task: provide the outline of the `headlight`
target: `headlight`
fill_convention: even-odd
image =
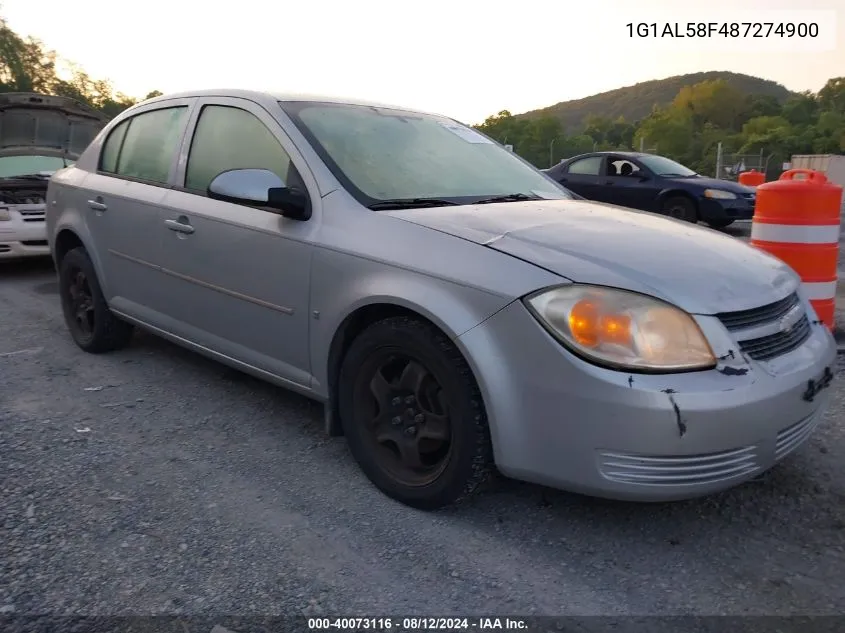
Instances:
[[[713,352],[695,320],[686,312],[652,297],[623,290],[577,284],[544,290],[528,297],[526,303],[531,311],[549,331],[555,337],[575,353],[594,363],[617,369],[664,373],[712,368],[717,364]]]
[[[704,196],[711,199],[724,199],[722,200],[736,199],[737,197],[735,194],[727,191],[715,189],[706,189],[704,192]]]
[[[11,219],[10,212],[8,208],[4,207],[0,207],[0,221],[10,221]]]

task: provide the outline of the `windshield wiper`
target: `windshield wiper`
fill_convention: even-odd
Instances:
[[[431,198],[411,198],[407,199],[393,199],[376,202],[366,207],[372,210],[385,210],[406,209],[431,207],[454,206],[459,203],[443,199]]]
[[[512,202],[534,200],[539,200],[544,199],[539,196],[530,195],[522,193],[513,193],[482,199],[474,202],[473,204],[483,204],[505,202]]]

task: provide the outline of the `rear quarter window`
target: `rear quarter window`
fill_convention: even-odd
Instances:
[[[100,158],[100,170],[109,173],[116,173],[119,154],[130,120],[121,123],[112,130],[104,143]]]

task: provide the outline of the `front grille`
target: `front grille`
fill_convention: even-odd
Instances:
[[[763,325],[775,321],[785,315],[794,307],[800,303],[798,295],[794,293],[779,301],[759,308],[734,312],[722,313],[716,315],[729,331],[745,329]]]
[[[635,455],[612,452],[599,452],[599,467],[602,474],[608,480],[631,485],[656,486],[700,486],[748,476],[759,469],[756,459],[756,446],[703,455],[658,457]]]
[[[739,342],[740,349],[754,360],[767,360],[789,352],[800,346],[809,337],[811,329],[808,318],[805,314],[794,326],[787,330],[763,337]]]
[[[811,334],[811,326],[807,316],[802,309],[802,315],[799,321],[787,329],[745,340],[742,335],[743,330],[774,324],[779,320],[801,304],[798,295],[794,293],[779,301],[759,308],[716,315],[729,331],[734,333],[741,351],[754,360],[762,361],[771,359],[794,350],[804,343]]]
[[[20,215],[21,215],[24,222],[45,222],[45,209],[40,209],[38,210],[19,210]]]

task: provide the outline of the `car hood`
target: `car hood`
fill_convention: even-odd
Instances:
[[[710,188],[723,190],[738,194],[750,194],[755,192],[754,189],[732,181],[724,180],[701,176],[686,178],[681,177],[671,178],[665,178],[667,180],[681,184],[696,186],[702,189]]]
[[[675,220],[610,205],[572,200],[554,200],[402,210],[381,213],[468,240],[532,263],[574,282],[596,284],[622,288],[655,296],[693,313],[706,315],[754,308],[774,302],[786,296],[798,286],[797,274],[779,260],[724,234]]]
[[[23,156],[32,155],[55,156],[76,160],[107,122],[107,117],[95,110],[70,98],[52,96],[33,93],[0,93],[0,156]]]

